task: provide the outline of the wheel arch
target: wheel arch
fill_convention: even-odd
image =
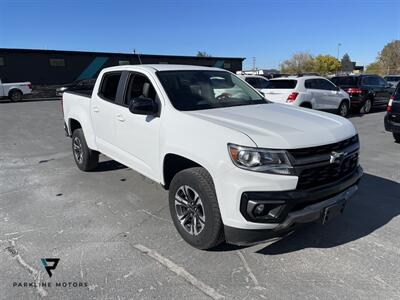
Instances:
[[[22,94],[23,96],[23,93],[21,89],[15,87],[11,88],[8,92],[8,97],[10,97],[12,92],[18,92]]]
[[[308,108],[312,109],[313,107],[312,102],[307,100],[305,101],[303,101],[299,106],[299,107]]]
[[[175,153],[167,153],[164,157],[162,165],[163,186],[167,191],[174,176],[179,172],[186,169],[194,167],[200,167],[206,170],[210,175],[212,179],[212,177],[209,171],[201,164],[196,161]]]
[[[77,129],[82,128],[82,126],[80,122],[76,119],[72,118],[69,118],[68,122],[69,134],[72,135],[73,131]]]

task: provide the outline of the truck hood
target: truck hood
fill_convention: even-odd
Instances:
[[[221,126],[236,130],[248,136],[259,147],[277,149],[291,149],[323,145],[337,142],[355,135],[356,130],[350,121],[344,118],[331,114],[303,108],[299,108],[282,104],[262,104],[260,105],[251,105],[187,112],[192,116],[215,124]],[[234,143],[236,141],[227,141]]]

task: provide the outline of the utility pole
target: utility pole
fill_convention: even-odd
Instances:
[[[339,61],[339,56],[340,46],[343,44],[339,43],[337,45],[337,58]]]
[[[253,57],[253,71],[257,70],[256,69],[256,57]]]

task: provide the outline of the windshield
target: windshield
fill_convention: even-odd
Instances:
[[[400,81],[400,76],[387,76],[384,78],[388,81]]]
[[[160,71],[156,73],[160,80],[172,104],[176,109],[184,111],[207,109],[236,106],[241,105],[262,104],[269,103],[263,97],[241,80],[232,74],[224,71],[214,71],[192,70],[188,71]]]
[[[277,80],[272,80],[268,81],[266,88],[269,89],[291,89],[295,88],[297,84],[297,80],[292,80],[281,79]]]

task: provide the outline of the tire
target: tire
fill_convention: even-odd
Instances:
[[[195,248],[204,250],[212,248],[224,242],[224,232],[217,199],[213,182],[211,176],[204,168],[198,167],[194,167],[181,171],[175,175],[171,182],[169,192],[169,206],[172,219],[177,230],[183,239]]]
[[[349,109],[349,105],[347,101],[342,101],[339,106],[338,111],[338,115],[343,116],[341,117],[346,117],[348,115]]]
[[[21,91],[18,90],[14,90],[9,93],[9,98],[11,101],[12,102],[18,102],[22,100],[23,95]]]
[[[362,107],[360,111],[362,113],[366,114],[370,113],[370,112],[372,108],[372,101],[371,99],[367,99],[363,106]]]
[[[400,143],[400,133],[393,133],[393,137],[395,141],[395,142]]]
[[[99,153],[90,149],[87,145],[83,132],[81,128],[74,130],[72,137],[72,150],[75,162],[79,169],[83,171],[90,171],[96,168],[99,158]]]

